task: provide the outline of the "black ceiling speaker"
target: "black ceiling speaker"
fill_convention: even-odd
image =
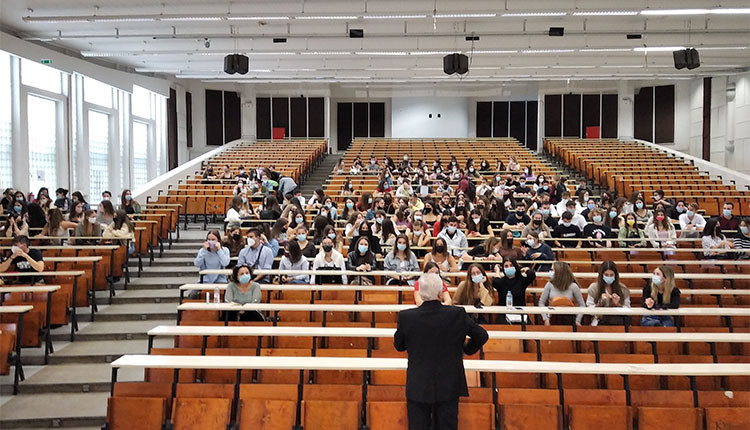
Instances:
[[[349,32],[349,37],[352,38],[363,38],[364,36],[364,30],[362,29],[350,29]]]
[[[447,55],[443,59],[444,73],[450,75],[455,73],[462,74],[466,74],[468,71],[468,57],[463,54],[456,53]]]
[[[690,70],[700,67],[700,61],[699,54],[697,50],[693,48],[686,49],[687,64],[687,68]]]
[[[564,34],[564,27],[550,27],[549,30],[549,36],[563,36]]]
[[[687,67],[687,50],[678,50],[673,52],[674,67],[679,70],[683,69],[683,68]]]
[[[227,55],[224,59],[224,72],[228,74],[233,74],[237,73],[243,75],[248,73],[249,65],[249,59],[247,56],[240,54],[233,54]]]

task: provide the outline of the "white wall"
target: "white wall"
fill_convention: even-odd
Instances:
[[[731,122],[730,123],[730,140],[728,143],[728,166],[745,174],[750,174],[750,73],[744,73],[731,78],[730,85],[734,83],[735,92],[733,101],[728,102]]]
[[[464,97],[452,98],[402,98],[394,97],[392,101],[392,108],[391,137],[396,138],[434,138],[469,137],[469,99]],[[433,118],[428,118],[431,113]]]

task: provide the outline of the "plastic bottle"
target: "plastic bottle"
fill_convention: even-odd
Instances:
[[[214,287],[213,300],[215,304],[219,304],[220,302],[220,290],[218,286]]]
[[[210,302],[210,293],[207,292],[206,295],[206,304],[209,304]]]
[[[506,295],[506,307],[510,308],[511,307],[513,306],[513,296],[511,292],[509,290]]]

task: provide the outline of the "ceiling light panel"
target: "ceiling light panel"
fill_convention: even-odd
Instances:
[[[571,14],[574,16],[635,16],[641,13],[637,10],[599,10],[597,11],[576,11]]]
[[[445,18],[492,18],[498,15],[495,13],[439,13],[434,15],[434,18],[442,19]]]
[[[505,13],[500,16],[504,17],[559,17],[566,16],[568,12],[556,12],[550,11],[548,12],[513,12]]]

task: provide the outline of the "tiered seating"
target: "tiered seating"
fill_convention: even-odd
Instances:
[[[694,201],[709,215],[716,216],[721,213],[721,205],[728,201],[733,202],[742,217],[750,215],[750,191],[739,191],[734,187],[723,184],[721,180],[711,178],[705,173],[683,160],[635,142],[622,142],[615,140],[546,139],[544,145],[547,152],[603,187],[614,191],[628,198],[633,192],[642,191],[648,205],[652,200],[653,191],[660,189],[664,190],[666,198]]]
[[[292,140],[281,143],[277,141],[263,141],[250,145],[241,145],[230,149],[208,161],[205,167],[212,166],[218,176],[224,165],[229,165],[233,175],[237,174],[240,166],[244,167],[248,172],[252,169],[274,165],[277,172],[293,178],[298,184],[303,175],[310,170],[326,151],[327,143],[323,140]],[[160,194],[156,199],[157,207],[161,208],[166,204],[181,204],[184,218],[187,224],[187,215],[201,215],[207,223],[206,215],[221,216],[226,214],[232,197],[235,180],[219,180],[203,181],[202,172],[196,172],[196,175],[174,189],[165,190],[165,194]],[[287,145],[286,150],[281,150],[280,145]]]

